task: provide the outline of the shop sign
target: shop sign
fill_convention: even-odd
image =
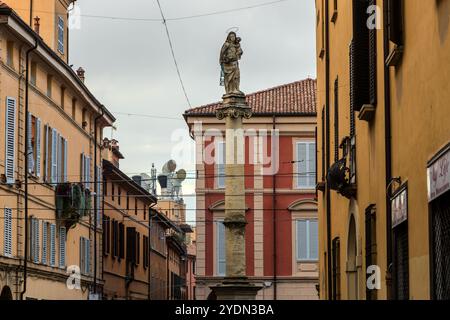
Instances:
[[[445,153],[428,167],[427,172],[428,196],[428,201],[430,202],[434,200],[446,192],[450,190],[450,150]]]
[[[398,192],[397,192],[391,200],[392,218],[392,228],[394,228],[400,224],[406,221],[408,217],[408,199],[407,188],[403,188]]]

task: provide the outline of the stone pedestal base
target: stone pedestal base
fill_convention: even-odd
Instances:
[[[250,283],[244,278],[238,278],[236,279],[225,279],[222,284],[210,287],[216,296],[218,300],[255,300],[258,292],[260,290],[264,287],[258,286]]]

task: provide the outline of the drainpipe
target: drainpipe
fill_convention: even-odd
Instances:
[[[391,190],[390,186],[392,179],[392,158],[391,154],[392,150],[391,141],[391,104],[390,81],[390,70],[384,61],[384,99],[385,111],[384,109],[385,117],[385,160],[386,190],[387,188],[386,197],[386,227],[387,259],[387,273],[386,277],[387,291],[387,299],[392,299],[392,282],[391,284],[392,275],[390,271],[393,259],[392,254],[392,235],[391,216],[392,216],[390,199],[391,197]],[[383,22],[384,60],[385,62],[389,54],[389,40],[388,29],[389,25],[388,10],[388,0],[383,0]]]
[[[273,229],[273,273],[274,271],[273,280],[274,300],[277,300],[277,249],[276,245],[277,239],[277,228],[276,205],[276,175],[275,172],[272,176],[272,207]],[[272,138],[272,148],[274,143],[273,139],[276,126],[276,117],[277,116],[273,115],[272,120],[273,129]]]
[[[94,199],[94,208],[99,208],[99,193],[100,191],[98,187],[98,182],[99,176],[98,178],[97,161],[97,151],[98,145],[97,141],[98,139],[97,132],[98,132],[97,128],[97,124],[98,120],[104,116],[104,107],[102,104],[101,109],[101,114],[94,119],[94,185],[94,189],[96,195]],[[98,257],[97,248],[97,229],[98,225],[97,216],[97,212],[95,212],[94,217],[94,246],[95,250],[94,261],[94,287],[93,291],[95,295],[97,291],[97,255]]]
[[[325,65],[326,73],[325,77],[326,83],[325,95],[326,115],[326,167],[328,172],[330,165],[330,132],[329,128],[330,124],[330,105],[329,87],[330,77],[330,59],[329,36],[329,5],[328,1],[325,1],[325,32],[326,60]],[[328,300],[332,300],[332,285],[331,262],[331,197],[329,184],[327,182],[326,189],[326,198],[327,232],[327,268],[328,296]]]
[[[28,165],[29,167],[28,158],[28,137],[30,128],[28,124],[29,104],[29,73],[30,55],[32,51],[36,50],[39,44],[39,40],[36,36],[35,41],[35,45],[31,48],[27,50],[26,55],[26,73],[25,80],[26,84],[25,93],[25,132],[24,163],[25,161],[24,170],[24,182],[25,186],[24,197],[25,202],[24,207],[24,211],[25,217],[24,221],[25,225],[24,232],[25,236],[24,247],[24,270],[23,274],[24,280],[22,293],[21,291],[20,295],[20,299],[23,300],[27,289],[27,268],[28,246]]]

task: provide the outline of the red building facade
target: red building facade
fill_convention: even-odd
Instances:
[[[244,152],[241,159],[245,162],[246,214],[246,263],[247,275],[251,281],[265,287],[258,293],[258,299],[317,299],[318,269],[318,245],[316,187],[316,149],[315,145],[316,115],[315,95],[317,83],[312,78],[247,95],[247,101],[254,112],[252,118],[244,121]],[[225,215],[224,207],[224,189],[226,177],[224,173],[225,151],[225,127],[223,122],[216,119],[214,112],[220,104],[216,103],[187,110],[184,115],[191,134],[196,143],[196,166],[197,170],[196,191],[196,226],[197,232],[196,299],[214,299],[209,287],[221,281],[225,275],[226,258],[223,220]]]

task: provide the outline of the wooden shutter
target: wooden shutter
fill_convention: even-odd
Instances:
[[[4,211],[4,255],[10,257],[12,256],[12,209],[8,208],[5,208]]]
[[[41,176],[41,120],[38,118],[36,118],[36,136],[35,134],[36,139],[35,143],[36,147],[36,154],[35,173],[38,178],[39,177]]]
[[[134,227],[129,227],[127,228],[126,229],[126,261],[135,264],[137,260],[136,259],[136,244],[137,234]]]
[[[316,144],[312,142],[308,143],[308,155],[307,162],[308,160],[307,170],[307,174],[308,180],[307,185],[310,189],[315,187],[315,179],[316,173],[315,175],[316,169]]]
[[[376,107],[377,99],[377,29],[373,28],[369,30],[369,82],[370,104]],[[373,6],[377,5],[375,0],[369,0],[369,5]]]
[[[5,133],[6,137],[6,143],[5,150],[6,148],[5,171],[6,179],[8,184],[14,183],[15,159],[15,147],[16,139],[15,141],[16,111],[16,100],[10,97],[6,97],[6,123],[5,127],[6,129]]]
[[[334,141],[335,139],[334,144],[335,161],[336,163],[339,159],[339,143],[340,145],[339,136],[339,80],[337,77],[334,84]]]
[[[90,240],[89,239],[85,239],[85,273],[89,275],[91,273],[90,268],[91,255],[91,251]]]
[[[96,185],[96,207],[97,223],[97,227],[102,227],[101,210],[102,190],[102,168],[98,166],[96,166],[96,180],[97,178]]]
[[[81,154],[80,167],[80,180],[83,185],[86,186],[86,178],[85,171],[86,173],[85,166],[86,162],[84,153]]]
[[[119,258],[122,258],[122,260],[125,256],[125,238],[124,240],[125,234],[125,230],[124,225],[125,224],[121,223],[119,225]]]
[[[58,51],[62,54],[64,54],[64,20],[60,15],[58,18]]]
[[[27,134],[27,148],[28,168],[28,173],[31,174],[34,172],[34,155],[32,141],[32,117],[31,113],[27,113],[27,125],[28,129]]]
[[[85,156],[85,164],[84,169],[85,167],[85,173],[86,189],[92,190],[93,189],[90,182],[91,182],[90,175],[91,160],[89,156]]]
[[[42,227],[42,255],[41,260],[42,264],[46,265],[47,264],[48,248],[48,223],[44,221]]]
[[[55,266],[56,264],[56,225],[54,224],[50,224],[50,264],[51,266]]]
[[[389,13],[388,18],[389,16],[389,39],[394,43],[398,45],[403,45],[403,18],[404,20],[403,13],[403,0],[389,0],[389,8],[388,6]]]
[[[54,184],[58,182],[58,134],[56,130],[57,129],[52,129],[52,140],[51,149],[52,147],[51,154],[51,183]]]
[[[112,223],[112,251],[113,257],[117,257],[117,251],[118,253],[117,246],[117,223],[113,218]]]
[[[312,260],[318,260],[319,251],[318,244],[318,236],[319,238],[318,231],[318,221],[316,220],[310,220],[309,222],[308,220],[309,226],[309,259]]]
[[[45,125],[45,148],[44,167],[44,181],[49,182],[50,182],[50,169],[51,165],[50,156],[50,150],[51,132],[49,125]]]
[[[370,102],[369,81],[369,30],[367,27],[367,9],[369,4],[368,0],[353,0],[353,39],[350,48],[350,83],[351,97],[353,98],[354,108],[355,111],[359,111],[364,104],[368,104]]]
[[[34,253],[33,260],[35,263],[39,263],[39,257],[40,245],[39,243],[40,237],[39,233],[40,229],[40,220],[36,218],[34,220],[33,218],[34,224],[34,245],[35,248]]]
[[[63,147],[62,138],[59,132],[57,135],[57,182],[59,183],[63,182],[63,178],[62,161],[63,161],[62,156],[62,145]]]
[[[140,263],[140,253],[141,249],[140,244],[140,233],[138,232],[136,232],[136,257],[135,261],[136,265],[139,265]]]
[[[67,170],[68,168],[68,146],[67,139],[63,138],[63,171],[62,169],[63,177],[63,182],[67,182],[68,180]]]
[[[308,241],[309,241],[307,232],[307,221],[305,220],[297,220],[296,225],[297,223],[297,240],[296,238],[297,246],[297,260],[300,261],[304,260],[308,260]]]
[[[60,268],[64,268],[66,264],[66,228],[64,227],[60,227],[59,232],[59,257],[60,255],[59,266]]]
[[[80,265],[81,273],[85,274],[85,257],[86,259],[85,252],[85,246],[86,244],[85,239],[84,237],[80,237],[80,245],[79,243],[80,248],[79,253],[80,261]]]
[[[217,269],[217,275],[222,276],[226,274],[226,254],[225,233],[225,227],[222,221],[218,221],[216,225],[217,234],[216,237],[217,237],[216,242],[216,249]]]

